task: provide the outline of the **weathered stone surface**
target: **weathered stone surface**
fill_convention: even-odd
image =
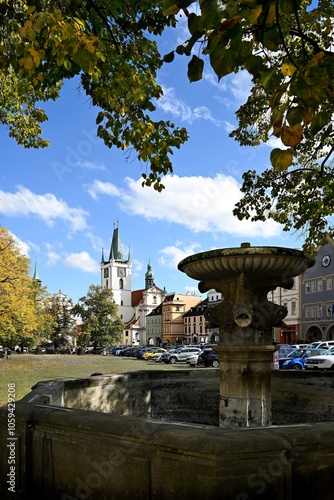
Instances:
[[[8,465],[3,452],[0,464],[0,497],[18,500],[43,499],[109,499],[113,500],[134,499],[182,499],[193,498],[239,500],[261,499],[290,500],[301,497],[306,500],[333,500],[332,478],[334,471],[334,422],[333,393],[334,373],[315,373],[272,371],[273,418],[280,425],[235,430],[218,427],[217,397],[219,393],[219,371],[199,369],[192,371],[182,370],[175,372],[139,372],[118,376],[39,383],[34,390],[16,405],[17,466],[17,485],[15,495],[7,491],[6,477]],[[115,401],[108,409],[116,408],[116,414],[79,409],[81,399],[80,392],[88,390],[93,398],[95,407],[104,408],[110,397],[122,400],[119,407]],[[1,407],[0,446],[3,451],[7,445],[7,408]],[[205,410],[215,426],[190,423],[192,419],[199,421]],[[171,414],[188,420],[179,423],[170,421]],[[62,401],[75,404],[76,408],[61,407]],[[135,400],[149,394],[151,398],[144,402]],[[299,425],[301,413],[307,419]],[[324,417],[332,420],[324,423]],[[117,413],[121,409],[124,415]]]

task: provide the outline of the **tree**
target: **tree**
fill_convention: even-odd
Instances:
[[[235,207],[234,214],[241,219],[264,220],[270,218],[282,224],[285,231],[292,229],[304,232],[306,236],[304,248],[310,252],[319,244],[325,243],[326,234],[333,234],[334,229],[328,218],[334,211],[333,168],[334,136],[333,122],[334,110],[334,54],[333,49],[334,33],[333,24],[334,12],[332,0],[323,0],[316,6],[311,5],[311,0],[262,0],[230,1],[205,0],[199,1],[199,13],[189,13],[188,8],[196,0],[165,0],[165,14],[177,14],[182,9],[188,20],[190,38],[165,57],[166,62],[173,60],[175,53],[192,57],[188,65],[188,75],[191,82],[202,79],[205,57],[219,79],[231,73],[246,69],[252,76],[253,86],[247,101],[236,113],[240,125],[231,134],[241,145],[256,146],[268,140],[271,134],[282,141],[282,147],[273,149],[270,157],[272,168],[262,172],[250,171],[244,173],[242,190],[244,197]],[[199,48],[194,52],[195,44]]]
[[[53,320],[53,326],[51,334],[52,341],[56,349],[73,343],[72,339],[74,331],[75,321],[74,315],[72,314],[73,302],[68,296],[60,291],[51,297],[48,308],[48,312]]]
[[[147,169],[143,174],[143,184],[162,190],[162,176],[173,171],[171,156],[175,147],[179,148],[188,138],[187,131],[168,121],[155,122],[152,118],[156,100],[162,96],[162,90],[156,81],[157,73],[163,62],[172,62],[175,55],[191,57],[188,67],[189,81],[194,82],[201,80],[206,60],[210,64],[219,79],[243,69],[251,74],[253,85],[247,102],[237,111],[238,127],[231,134],[241,145],[256,146],[274,136],[282,141],[282,147],[273,149],[270,157],[273,169],[263,172],[245,172],[242,191],[246,194],[233,212],[238,217],[264,220],[271,218],[283,224],[283,230],[305,231],[305,248],[309,250],[324,242],[327,233],[334,235],[334,228],[327,219],[333,212],[334,203],[332,191],[334,135],[332,122],[334,111],[334,96],[333,9],[332,0],[323,0],[315,5],[309,0],[158,0],[43,0],[0,0],[0,63],[6,79],[11,74],[14,82],[28,82],[34,87],[26,88],[26,97],[32,96],[32,107],[42,91],[46,91],[56,98],[60,83],[66,78],[80,77],[83,89],[100,110],[97,116],[97,133],[109,148],[114,146],[134,152]],[[163,57],[159,54],[156,41],[166,27],[176,27],[179,15],[186,15],[190,37]],[[14,102],[0,117],[3,124],[10,124],[10,108],[17,102],[14,91]],[[31,133],[32,144],[39,145],[31,125],[25,129],[25,135]],[[188,11],[196,4],[198,13]],[[26,120],[20,120],[17,125],[21,129]],[[34,121],[43,121],[40,114]]]
[[[56,321],[50,312],[50,307],[51,299],[50,294],[45,286],[42,286],[41,281],[38,279],[33,278],[32,283],[32,296],[34,305],[36,320],[36,326],[33,333],[34,343],[35,346],[40,346],[50,342],[50,340],[53,336],[54,331],[57,325]]]
[[[18,343],[24,342],[30,344],[34,339],[35,331],[37,327],[37,318],[35,312],[33,285],[29,272],[30,260],[21,253],[15,240],[4,226],[0,230],[0,342],[12,346]]]
[[[45,114],[40,110],[33,111],[34,104],[45,93],[45,99],[57,97],[62,80],[79,76],[84,90],[91,99],[93,105],[101,109],[97,115],[97,134],[109,148],[113,146],[136,153],[138,158],[150,172],[143,174],[145,184],[154,186],[161,191],[161,175],[173,171],[170,157],[173,148],[177,148],[188,139],[185,128],[178,129],[169,121],[152,121],[151,114],[155,109],[154,101],[162,96],[162,90],[156,81],[157,72],[162,63],[155,39],[165,27],[175,24],[174,16],[163,16],[162,1],[140,0],[135,2],[131,0],[0,0],[0,63],[8,97],[12,99],[8,108],[3,108],[0,114],[0,122],[11,127],[10,132],[21,144],[36,147],[48,145],[39,138],[38,122],[45,121]],[[29,119],[21,106],[24,99],[31,105]],[[13,124],[13,108],[18,108],[21,119]],[[15,90],[20,85],[20,96]]]
[[[89,337],[90,341],[94,343],[95,346],[112,345],[120,341],[124,327],[123,323],[117,314],[119,310],[113,300],[113,294],[110,289],[100,286],[90,285],[87,295],[80,298],[78,303],[72,308],[72,313],[81,317],[83,329]]]

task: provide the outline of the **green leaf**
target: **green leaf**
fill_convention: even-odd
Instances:
[[[71,62],[67,59],[65,59],[64,62],[64,67],[68,70],[72,69],[71,68]]]
[[[330,122],[330,113],[325,110],[320,112],[316,114],[313,121],[312,120],[311,129],[312,133],[314,134],[318,132]]]
[[[204,65],[204,61],[196,56],[197,55],[194,55],[188,65],[188,70],[187,74],[190,81],[191,82],[197,81],[202,79],[203,69]]]
[[[279,172],[286,171],[291,164],[292,162],[292,155],[290,151],[286,150],[282,150],[278,148],[274,148],[276,149],[273,149],[270,155],[270,160],[272,165],[275,170]]]
[[[174,51],[171,52],[167,54],[163,57],[163,61],[167,63],[171,63],[174,59],[175,55]]]
[[[289,109],[286,117],[289,124],[291,126],[298,124],[300,124],[303,120],[305,116],[305,110],[299,106],[297,106]]]
[[[201,31],[201,17],[196,15],[195,13],[190,13],[189,17],[188,18],[188,28],[192,36],[193,35],[197,32],[200,31]]]
[[[221,19],[221,12],[218,8],[218,4],[216,0],[200,0],[200,5],[202,17],[202,26],[204,26],[208,29],[211,29],[213,27],[218,27],[220,23]]]

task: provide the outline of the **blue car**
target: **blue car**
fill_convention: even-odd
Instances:
[[[290,369],[297,370],[301,370],[305,369],[304,365],[306,359],[310,356],[315,356],[328,353],[327,349],[306,348],[304,349],[296,349],[291,352],[285,357],[279,358],[279,369],[292,370]]]

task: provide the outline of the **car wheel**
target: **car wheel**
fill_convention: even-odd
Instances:
[[[175,364],[176,362],[176,358],[175,357],[171,357],[169,361],[170,364]]]
[[[330,369],[332,371],[334,371],[334,364],[333,364]]]
[[[218,360],[214,360],[212,361],[212,365],[214,368],[218,368],[219,366],[219,361]]]
[[[302,367],[299,365],[297,364],[293,366],[293,370],[302,370]]]

